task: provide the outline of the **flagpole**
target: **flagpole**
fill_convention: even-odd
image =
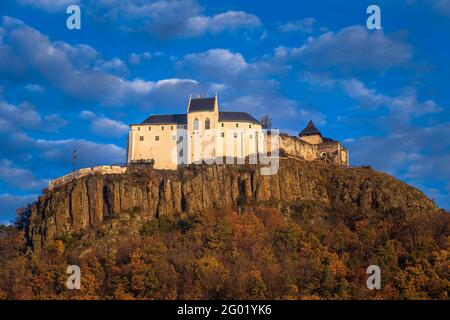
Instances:
[[[76,146],[74,147],[73,158],[73,173],[75,170],[76,164],[77,154],[76,150]]]

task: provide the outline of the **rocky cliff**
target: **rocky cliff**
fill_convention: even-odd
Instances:
[[[48,190],[28,209],[27,235],[31,246],[36,252],[57,238],[72,237],[85,242],[106,239],[110,241],[119,238],[121,234],[138,234],[144,224],[150,220],[166,215],[172,215],[228,207],[243,211],[248,210],[255,206],[274,206],[287,212],[295,204],[299,205],[306,204],[317,214],[337,206],[344,207],[351,211],[378,212],[387,212],[395,208],[402,208],[411,215],[424,214],[437,209],[433,202],[418,190],[401,182],[390,176],[365,168],[349,168],[326,165],[319,162],[306,162],[293,159],[285,159],[280,162],[278,174],[271,176],[262,176],[258,167],[253,165],[231,165],[193,166],[174,171],[161,171],[146,167],[131,167],[123,174],[104,174],[100,173],[83,176]]]

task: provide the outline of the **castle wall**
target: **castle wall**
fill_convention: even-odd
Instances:
[[[303,159],[307,161],[312,161],[317,159],[317,146],[312,144],[307,143],[303,141],[298,138],[290,136],[283,134],[279,135],[279,152],[283,152],[283,151],[287,154]],[[275,148],[276,144],[272,144],[272,135],[268,134],[266,140],[265,152],[269,151],[273,153]]]
[[[228,121],[226,122],[219,122],[219,132],[217,154],[218,157],[222,157],[227,156],[235,158],[243,158],[259,152],[263,152],[264,146],[264,137],[262,133],[261,125],[248,122],[236,122]],[[221,134],[222,132],[224,135],[222,138]]]
[[[316,145],[322,143],[323,141],[322,137],[319,135],[318,134],[314,135],[304,136],[300,137],[300,139],[310,144]]]
[[[177,154],[177,144],[184,129],[184,125],[171,124],[157,125],[150,125],[143,124],[131,126],[130,134],[129,138],[130,142],[129,146],[128,163],[134,160],[148,160],[155,159],[155,169],[176,169],[178,164],[184,159]]]
[[[188,163],[191,163],[200,159],[205,158],[215,158],[215,152],[214,148],[208,150],[207,147],[210,143],[215,143],[215,130],[218,126],[218,112],[213,111],[211,112],[189,112],[187,115],[187,119],[188,148],[187,152],[188,156]],[[210,122],[210,128],[208,131],[205,127],[205,122],[208,118]],[[197,118],[199,125],[198,130],[194,130],[194,122]],[[207,151],[207,154],[203,153]]]
[[[154,168],[159,169],[176,169],[181,163],[190,163],[202,159],[214,159],[218,157],[244,158],[251,154],[263,152],[264,146],[264,136],[262,132],[261,125],[248,122],[218,122],[217,118],[213,112],[194,112],[188,115],[187,132],[184,125],[169,124],[161,125],[150,125],[146,124],[132,125],[129,136],[127,163],[138,160],[155,160]],[[197,118],[199,122],[199,130],[193,130],[193,123]],[[205,121],[209,117],[211,130],[205,130]],[[193,149],[197,142],[202,148]]]

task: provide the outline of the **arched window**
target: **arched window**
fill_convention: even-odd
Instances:
[[[195,119],[193,123],[193,130],[199,130],[199,120],[197,119]]]
[[[206,118],[205,123],[205,130],[211,129],[210,128],[210,119],[208,118]]]

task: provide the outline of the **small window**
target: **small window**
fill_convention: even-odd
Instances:
[[[236,133],[234,133],[234,138],[237,138],[238,136],[238,134]]]
[[[151,126],[149,126],[149,131],[151,131]]]
[[[222,123],[221,126],[224,127],[224,123]]]
[[[206,118],[205,123],[205,130],[211,129],[210,128],[210,119],[208,118]]]
[[[193,130],[199,130],[199,120],[197,119],[195,119],[193,123]]]
[[[224,136],[224,132],[221,132],[221,137],[224,138],[225,134]]]
[[[164,126],[161,127],[162,131],[164,131]]]
[[[171,126],[171,130],[173,130],[173,126]]]
[[[238,125],[240,124],[236,123],[236,128],[240,126]]]
[[[155,141],[159,141],[159,136],[155,136]]]
[[[138,131],[140,131],[140,127],[138,127]]]
[[[253,125],[249,124],[249,128],[252,128],[252,126]]]
[[[144,136],[140,136],[140,141],[144,141]]]

